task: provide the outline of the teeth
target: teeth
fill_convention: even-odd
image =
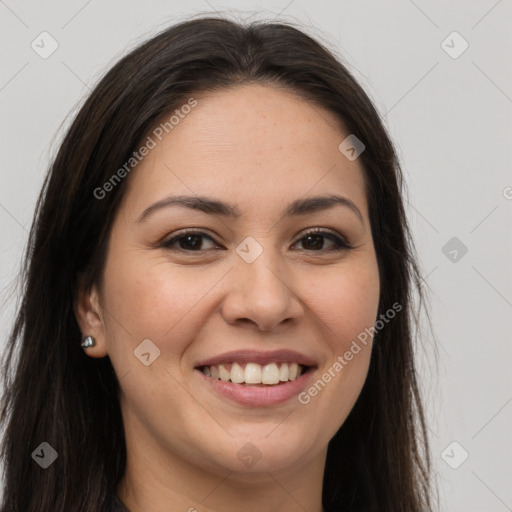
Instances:
[[[242,368],[238,363],[234,363],[232,366],[230,376],[232,382],[235,383],[243,383],[245,378],[244,374],[244,370]]]
[[[229,381],[230,377],[230,373],[223,364],[219,365],[219,374],[220,380],[224,381],[225,382]]]
[[[289,380],[294,380],[297,378],[298,374],[298,367],[297,363],[292,363],[289,367],[289,374],[288,376]]]
[[[245,369],[245,383],[252,384],[257,384],[262,382],[261,380],[262,370],[261,365],[253,363],[247,363]]]
[[[282,364],[279,371],[279,380],[285,382],[289,380],[289,365],[287,364]]]
[[[295,380],[303,373],[304,367],[296,363],[271,363],[263,366],[259,364],[249,362],[245,364],[245,369],[238,363],[213,365],[203,367],[202,370],[205,375],[210,376],[215,379],[238,384],[255,384],[276,385],[280,383]]]
[[[261,381],[263,384],[267,384],[271,385],[279,383],[280,379],[280,373],[276,363],[270,363],[272,364],[265,365],[262,370],[261,375]]]

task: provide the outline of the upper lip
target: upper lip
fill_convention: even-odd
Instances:
[[[296,351],[283,349],[272,351],[262,351],[245,349],[247,350],[239,350],[228,352],[200,361],[194,365],[196,368],[204,366],[211,366],[226,363],[256,363],[262,365],[278,362],[285,363],[287,362],[300,364],[304,366],[315,366],[316,362],[310,357]]]

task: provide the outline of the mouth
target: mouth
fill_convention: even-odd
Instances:
[[[312,379],[318,364],[312,357],[294,350],[285,349],[269,351],[245,349],[223,353],[194,363],[194,374],[199,377],[198,385],[206,385],[206,392],[213,393],[215,399],[227,399],[240,405],[254,407],[264,407],[282,404],[296,397]]]
[[[295,351],[281,350],[266,352],[251,350],[241,350],[223,354],[195,363],[194,372],[199,378],[198,385],[205,385],[206,393],[213,393],[213,399],[227,400],[246,407],[265,407],[282,405],[296,397],[303,391],[313,378],[318,365],[312,358]]]
[[[260,387],[268,387],[281,386],[289,382],[295,381],[308,372],[312,370],[312,366],[303,365],[296,362],[273,362],[264,365],[253,362],[240,363],[238,362],[228,362],[223,364],[203,365],[195,368],[211,379],[243,386]]]

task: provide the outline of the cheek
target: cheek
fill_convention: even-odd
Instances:
[[[301,398],[300,403],[315,408],[315,416],[322,419],[326,428],[333,434],[345,420],[357,399],[366,379],[372,348],[372,330],[377,317],[380,291],[379,273],[375,259],[371,255],[366,259],[354,260],[322,277],[317,273],[316,285],[310,294],[308,306],[316,317],[318,329],[322,332],[328,348],[328,355],[317,375],[317,379]]]
[[[122,257],[114,255],[107,265],[105,274],[106,304],[108,311],[107,319],[109,330],[117,340],[121,336],[130,339],[134,349],[143,339],[150,339],[159,347],[163,355],[168,354],[175,355],[183,351],[192,333],[199,328],[206,318],[204,308],[208,303],[208,294],[226,271],[219,269],[206,270],[202,273],[194,266],[177,266],[162,258],[150,258],[142,253],[134,252],[132,257],[127,253]]]
[[[331,349],[337,353],[347,350],[353,340],[362,332],[374,325],[377,316],[380,290],[378,268],[372,257],[367,261],[342,267],[322,276],[318,274],[316,280],[310,275],[311,282],[317,283],[309,293],[309,307],[318,320],[320,328],[324,330],[326,340],[330,340]]]

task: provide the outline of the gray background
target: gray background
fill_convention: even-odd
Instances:
[[[422,266],[422,274],[431,291],[432,316],[439,347],[437,371],[430,341],[420,356],[436,472],[438,476],[442,511],[512,511],[512,435],[511,329],[512,309],[512,176],[510,172],[512,111],[511,30],[512,1],[508,0],[435,2],[405,0],[392,2],[291,0],[230,2],[195,0],[185,4],[175,1],[86,1],[48,2],[0,0],[1,67],[0,88],[2,163],[0,174],[0,284],[2,302],[0,351],[4,346],[15,308],[15,296],[9,296],[27,235],[44,172],[75,109],[104,71],[130,48],[165,27],[196,12],[231,11],[245,19],[284,19],[301,23],[310,34],[321,39],[343,57],[381,111],[399,152],[409,188],[408,209]],[[53,54],[44,60],[30,46],[43,30],[49,32],[59,45]],[[464,43],[453,32],[457,31],[470,47],[456,58]],[[457,245],[445,245],[455,236]],[[463,256],[460,243],[469,249]],[[461,465],[465,449],[469,456]]]

